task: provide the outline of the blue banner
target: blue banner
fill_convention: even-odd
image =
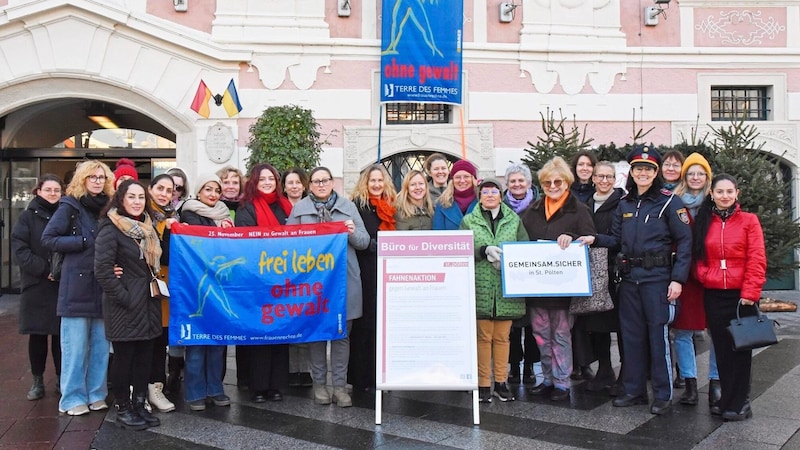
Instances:
[[[201,227],[176,224],[171,227],[169,276],[170,306],[169,343],[173,345],[254,345],[310,342],[341,339],[346,336],[347,228],[342,222],[312,225],[294,225],[271,228],[244,227],[238,228]]]
[[[461,72],[462,60],[463,4],[462,0],[384,0],[382,9],[381,102],[422,102],[462,104],[462,81]]]

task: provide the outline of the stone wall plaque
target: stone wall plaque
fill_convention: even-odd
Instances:
[[[205,142],[206,152],[210,160],[219,164],[224,163],[230,160],[233,154],[235,146],[235,141],[231,129],[219,121],[208,129]]]

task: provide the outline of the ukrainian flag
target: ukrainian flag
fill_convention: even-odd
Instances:
[[[238,114],[242,109],[239,99],[237,91],[233,79],[231,79],[228,86],[223,95],[222,104],[227,113],[230,118]]]

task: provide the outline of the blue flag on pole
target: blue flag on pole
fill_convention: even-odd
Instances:
[[[462,73],[463,2],[459,0],[384,0],[382,9],[381,102],[424,102],[462,104]]]
[[[204,227],[176,224],[171,227],[169,276],[170,304],[169,342],[173,345],[256,345],[310,342],[341,339],[346,336],[347,227],[339,222],[334,223],[266,228],[251,227],[231,228]]]

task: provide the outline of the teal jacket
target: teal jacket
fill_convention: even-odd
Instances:
[[[491,214],[478,205],[465,216],[460,226],[461,230],[473,230],[475,254],[475,280],[476,314],[477,319],[502,320],[511,320],[521,318],[525,313],[525,303],[524,298],[505,298],[502,294],[502,286],[501,273],[486,259],[485,246],[499,246],[504,242],[527,241],[528,235],[517,214],[506,205],[501,203],[500,212],[495,220],[494,233],[490,223]]]

